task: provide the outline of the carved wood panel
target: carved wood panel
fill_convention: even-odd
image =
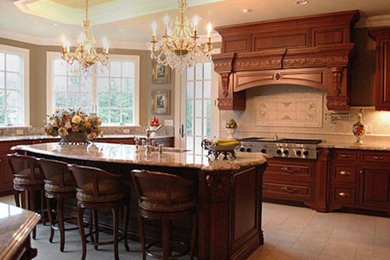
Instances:
[[[245,109],[245,95],[234,95],[249,88],[267,84],[292,84],[303,85],[328,90],[327,104],[328,110],[349,110],[348,83],[348,68],[353,52],[354,46],[350,38],[350,30],[359,17],[358,11],[343,12],[277,20],[246,24],[220,27],[215,29],[221,34],[223,43],[222,54],[217,54],[212,57],[215,64],[215,71],[221,75],[221,83],[219,89],[219,109],[233,109],[237,107],[241,110]],[[302,71],[284,74],[279,70],[302,69]],[[322,74],[307,72],[305,68],[310,69],[323,70]],[[239,99],[236,103],[235,98]],[[248,72],[257,72],[252,74]]]

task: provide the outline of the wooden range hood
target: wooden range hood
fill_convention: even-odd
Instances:
[[[309,86],[327,91],[327,109],[332,110],[349,110],[348,84],[349,66],[355,45],[351,41],[351,29],[359,18],[359,11],[349,11],[302,17],[220,27],[215,29],[222,37],[222,45],[221,54],[212,55],[215,70],[220,76],[218,95],[218,107],[222,110],[245,110],[246,101],[245,90],[251,88],[266,85],[291,84]]]

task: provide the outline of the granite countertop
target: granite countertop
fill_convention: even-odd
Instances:
[[[356,144],[353,142],[341,142],[331,141],[327,141],[317,145],[318,148],[339,149],[346,149],[365,150],[369,150],[386,151],[390,151],[390,143],[389,141],[379,142],[374,142],[366,141],[362,144]]]
[[[236,153],[237,160],[210,160],[205,156],[201,156],[195,155],[190,152],[183,152],[179,149],[171,148],[166,148],[163,153],[153,152],[147,155],[144,151],[136,151],[136,145],[131,145],[100,143],[95,143],[87,145],[60,145],[57,143],[43,143],[45,144],[21,145],[11,148],[14,150],[20,150],[40,154],[71,159],[131,164],[177,167],[195,168],[208,171],[221,170],[237,170],[243,167],[247,167],[260,165],[266,162],[265,155],[258,153]]]
[[[15,259],[15,253],[17,253],[19,249],[22,245],[26,237],[30,235],[30,233],[35,226],[39,221],[41,217],[36,213],[3,203],[0,203],[0,259],[6,260],[9,259]]]
[[[1,136],[0,138],[0,142],[3,141],[13,141],[28,140],[32,140],[51,139],[60,139],[60,137],[55,137],[44,135],[23,135],[21,136]],[[146,138],[146,136],[144,135],[130,134],[114,134],[110,135],[105,135],[102,137],[97,137],[100,138],[136,138],[134,137],[142,138]],[[174,136],[165,135],[161,135],[153,138],[151,139],[170,138]]]

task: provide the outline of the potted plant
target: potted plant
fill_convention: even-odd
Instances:
[[[233,119],[229,120],[231,121],[226,122],[226,127],[228,134],[227,140],[228,139],[235,139],[234,135],[238,126],[236,121]]]
[[[86,143],[95,139],[98,135],[103,136],[102,130],[100,129],[101,121],[100,117],[95,115],[88,115],[80,109],[76,110],[71,109],[62,111],[56,109],[52,115],[48,117],[48,121],[45,130],[46,134],[53,137],[60,136],[61,138],[61,144],[74,143]]]

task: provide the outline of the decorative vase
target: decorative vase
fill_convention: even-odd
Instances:
[[[152,131],[150,135],[151,138],[155,138],[157,135],[155,130],[159,127],[157,126],[149,126],[149,129]]]
[[[87,136],[88,134],[85,132],[71,132],[67,135],[62,137],[61,138],[60,144],[86,144],[88,143]]]
[[[362,118],[363,118],[362,111],[360,111],[358,115],[358,122],[357,122],[353,125],[352,130],[353,134],[357,137],[355,144],[363,144],[363,142],[361,138],[364,136],[367,130],[367,126],[363,123]]]
[[[235,135],[234,137],[236,130],[236,128],[226,128],[226,129],[228,133],[227,139],[235,139]]]

